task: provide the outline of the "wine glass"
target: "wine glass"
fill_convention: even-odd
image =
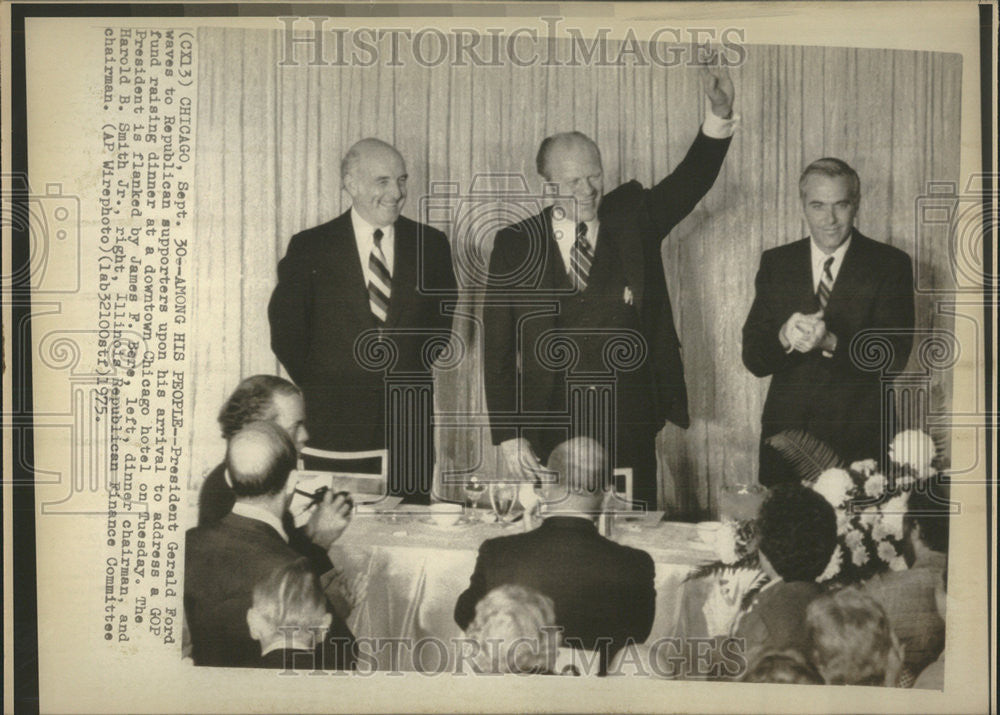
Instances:
[[[516,496],[515,486],[511,484],[493,483],[490,489],[490,499],[492,508],[498,522],[504,527],[510,524],[507,520],[513,506]]]
[[[481,521],[477,511],[479,503],[485,491],[485,487],[475,475],[464,485],[464,492],[469,509],[468,522],[477,522]]]

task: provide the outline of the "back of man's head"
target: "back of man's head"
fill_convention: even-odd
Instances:
[[[247,424],[229,439],[226,456],[226,467],[236,499],[270,496],[280,493],[284,489],[291,471],[295,468],[297,459],[294,445],[284,430],[270,422],[256,421]]]
[[[824,497],[812,489],[796,483],[778,485],[771,489],[761,506],[758,521],[759,539],[759,549],[780,577],[786,581],[813,581],[825,570],[837,544],[836,517],[833,508]]]
[[[588,437],[576,437],[560,444],[552,451],[547,466],[552,473],[549,477],[556,483],[545,486],[550,508],[558,509],[562,503],[570,508],[599,509],[605,494],[610,485],[610,473],[606,452],[598,442]]]
[[[245,378],[236,387],[221,409],[218,418],[223,438],[229,439],[247,423],[260,420],[270,420],[274,418],[273,398],[275,394],[301,394],[299,388],[287,380],[275,375],[261,374]]]
[[[907,513],[903,520],[907,534],[911,534],[915,526],[917,529],[917,536],[927,549],[947,554],[949,541],[950,491],[948,484],[942,481],[938,482],[927,480],[909,494],[907,505]]]
[[[310,570],[304,557],[277,568],[253,588],[252,605],[248,618],[251,634],[265,646],[287,634],[303,639],[320,635],[328,627],[331,618],[326,608],[325,598],[314,573]]]
[[[894,685],[902,663],[899,647],[883,609],[873,598],[853,586],[820,596],[808,605],[806,619],[811,659],[827,684],[880,685]]]

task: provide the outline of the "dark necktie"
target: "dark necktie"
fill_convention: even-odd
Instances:
[[[381,246],[381,241],[384,235],[381,229],[376,229],[373,235],[374,241],[369,260],[370,279],[368,285],[370,304],[370,309],[381,325],[386,321],[391,293],[391,277],[387,267],[387,262]]]
[[[833,278],[831,268],[835,257],[829,256],[824,263],[823,269],[817,292],[817,296],[821,310],[825,310],[829,300],[833,285]]]
[[[592,252],[590,243],[586,237],[587,225],[581,221],[576,228],[576,239],[572,248],[570,257],[571,271],[571,276],[574,286],[579,292],[586,289],[592,261]]]

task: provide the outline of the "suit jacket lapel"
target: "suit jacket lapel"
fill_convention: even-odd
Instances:
[[[813,283],[811,252],[811,239],[807,238],[800,241],[792,262],[788,265],[789,271],[785,279],[789,296],[793,297],[798,310],[804,313],[815,313],[819,307]]]
[[[607,204],[603,202],[599,210],[600,226],[598,234],[598,243],[610,242],[616,245],[619,252],[621,264],[627,284],[631,290],[636,311],[641,312],[644,295],[644,279],[645,259],[641,238],[636,227],[626,219],[625,212],[603,211]],[[663,262],[658,252],[657,261]],[[624,220],[619,220],[619,215]]]
[[[572,284],[568,274],[568,267],[564,265],[558,245],[553,232],[551,215],[552,207],[548,207],[536,217],[541,224],[540,228],[544,233],[545,239],[543,243],[542,267],[543,273],[542,285],[557,288],[570,288]]]
[[[413,300],[417,285],[417,268],[419,261],[419,241],[413,224],[397,219],[394,225],[394,255],[391,282],[391,292],[386,327],[395,327],[409,302]]]
[[[343,307],[347,315],[353,316],[361,329],[375,326],[375,318],[370,309],[368,290],[361,264],[349,209],[337,219],[331,227],[330,238],[330,246],[325,257],[331,267],[330,271],[325,272],[331,279],[343,281],[343,294],[347,303]]]
[[[863,259],[865,237],[860,234],[855,230],[852,235],[851,244],[846,252],[828,301],[826,315],[835,315],[845,312],[845,307],[853,297],[857,295],[865,280],[866,266]]]

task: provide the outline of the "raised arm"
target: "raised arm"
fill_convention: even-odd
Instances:
[[[672,172],[647,193],[647,209],[662,238],[691,211],[714,184],[729,146],[736,125],[733,119],[734,86],[726,67],[712,64],[713,57],[705,59],[699,70],[705,95],[711,108],[698,134],[685,157]]]

